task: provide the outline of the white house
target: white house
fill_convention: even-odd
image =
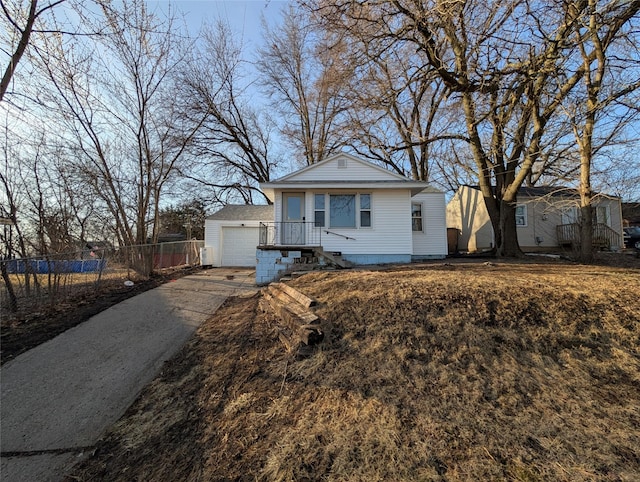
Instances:
[[[205,246],[202,253],[202,264],[219,267],[224,266],[256,266],[256,248],[259,243],[259,231],[260,223],[270,222],[274,221],[274,213],[273,206],[261,205],[227,205],[212,215],[207,217],[205,221]]]
[[[261,189],[272,203],[272,219],[259,222],[258,242],[253,262],[257,267],[256,281],[261,284],[277,279],[282,272],[295,268],[295,264],[318,258],[338,263],[345,262],[352,264],[406,263],[419,259],[443,259],[447,254],[445,203],[444,193],[430,187],[427,183],[414,181],[348,154],[341,153],[276,180],[260,184]],[[209,221],[222,221],[209,218],[205,238],[205,245],[220,253],[220,258],[214,256],[214,266],[232,265],[227,256],[231,247],[220,246],[220,239],[209,233],[215,226]],[[234,223],[248,227],[248,222],[235,218]],[[216,228],[220,231],[231,227],[227,219],[227,225]],[[241,245],[237,239],[234,244]]]

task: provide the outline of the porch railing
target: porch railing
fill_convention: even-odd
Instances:
[[[572,223],[570,224],[564,224],[556,226],[556,232],[559,246],[571,245],[575,244],[579,242],[580,236],[580,231],[578,223]]]
[[[259,246],[321,246],[322,232],[322,227],[316,227],[314,222],[308,222],[303,221],[299,222],[273,222],[265,223],[261,222],[259,226]]]
[[[620,234],[607,225],[602,223],[593,224],[592,233],[592,240],[593,246],[597,248],[616,249],[621,247],[621,241]],[[556,226],[557,236],[559,245],[569,245],[576,246],[580,245],[580,226],[577,222],[570,224],[565,224]]]

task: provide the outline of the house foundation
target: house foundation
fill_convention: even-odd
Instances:
[[[275,248],[271,249],[261,248],[256,250],[256,285],[263,286],[278,280],[287,273],[291,271],[294,264],[294,260],[302,256],[301,250],[291,250],[284,248]]]

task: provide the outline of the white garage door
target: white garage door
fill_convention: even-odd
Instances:
[[[221,262],[222,266],[256,266],[256,250],[259,240],[259,227],[224,227],[222,230],[222,258]]]

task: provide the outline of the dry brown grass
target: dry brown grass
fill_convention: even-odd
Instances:
[[[99,447],[99,452],[75,473],[79,479],[131,480],[400,481],[518,480],[523,481],[631,481],[640,480],[640,309],[636,295],[640,292],[640,274],[637,270],[548,264],[492,264],[436,265],[402,270],[310,274],[290,283],[321,302],[317,311],[329,328],[327,339],[313,355],[300,361],[289,357],[277,341],[270,316],[256,312],[257,299],[231,299],[145,393]]]
[[[0,320],[4,323],[39,315],[43,311],[53,308],[75,298],[80,298],[98,295],[102,292],[106,293],[116,287],[122,286],[123,282],[127,280],[139,282],[145,279],[134,272],[125,268],[110,268],[101,273],[93,272],[87,273],[27,274],[10,274],[9,278],[16,297],[17,308],[14,312],[10,310],[10,301],[4,279],[0,279]]]

